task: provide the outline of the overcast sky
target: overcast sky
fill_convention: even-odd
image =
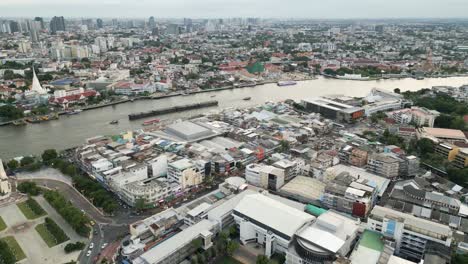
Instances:
[[[49,17],[56,15],[62,15],[68,17],[147,17],[152,15],[158,18],[180,18],[184,17],[201,18],[234,17],[290,18],[422,18],[468,18],[468,0],[0,0],[0,16],[7,17],[19,16],[26,17],[42,16]]]

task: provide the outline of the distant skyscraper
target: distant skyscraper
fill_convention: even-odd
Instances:
[[[179,34],[179,25],[175,24],[169,24],[168,26],[167,24],[166,30],[166,34],[175,34],[175,35]]]
[[[39,41],[39,35],[40,25],[40,21],[30,20],[28,20],[27,23],[27,28],[29,32],[31,39],[32,42],[35,43]]]
[[[375,27],[375,31],[381,34],[384,32],[384,26],[382,25],[376,25]]]
[[[103,28],[103,20],[99,18],[96,20],[97,28],[99,29]]]
[[[151,29],[155,28],[156,26],[155,19],[152,15],[149,19],[148,23],[148,27]]]
[[[59,17],[54,16],[50,22],[50,28],[51,34],[56,34],[57,31],[65,31],[65,21],[63,16]]]
[[[35,16],[34,21],[36,21],[40,23],[40,28],[41,30],[45,29],[45,26],[44,21],[42,17],[36,17]]]
[[[20,32],[20,27],[18,22],[14,21],[10,21],[10,29],[11,33]]]

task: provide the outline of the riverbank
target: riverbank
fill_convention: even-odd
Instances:
[[[435,86],[459,86],[468,84],[468,77],[443,78],[418,80],[412,79],[368,81],[364,82],[339,80],[318,77],[317,79],[306,81],[299,81],[296,85],[281,87],[273,83],[255,86],[255,89],[250,89],[251,87],[213,91],[206,91],[185,96],[173,96],[160,100],[142,100],[122,103],[113,107],[104,107],[88,111],[84,111],[76,115],[71,115],[56,121],[23,126],[8,126],[0,127],[0,155],[4,160],[27,154],[40,154],[44,149],[53,148],[59,150],[83,144],[86,139],[99,135],[114,135],[119,134],[123,131],[130,131],[142,128],[142,121],[128,121],[128,114],[143,112],[180,105],[203,102],[212,99],[219,101],[219,106],[167,114],[155,117],[165,122],[169,122],[227,108],[245,108],[259,105],[269,101],[283,101],[288,98],[298,101],[307,98],[336,94],[353,97],[364,97],[375,87],[391,91],[398,87],[402,91],[414,91]],[[118,120],[119,124],[113,125],[108,123],[113,120]],[[245,101],[245,97],[251,97],[251,100]]]
[[[256,82],[244,84],[234,85],[217,88],[209,89],[205,89],[188,93],[182,92],[176,92],[172,94],[161,95],[155,96],[138,96],[127,99],[120,100],[102,104],[86,106],[80,108],[81,110],[86,111],[107,107],[125,103],[130,102],[142,100],[160,100],[175,97],[182,96],[186,96],[198,94],[228,90],[247,88],[254,88],[258,86],[279,82],[276,80],[266,81]],[[13,125],[15,121],[20,121],[25,118],[20,118],[22,119],[18,119],[4,122],[0,122],[0,126],[4,126]],[[305,78],[295,79],[294,81],[300,82],[305,81],[309,81],[317,79],[316,76],[312,78]],[[60,111],[56,113],[60,116],[68,114],[66,111]]]

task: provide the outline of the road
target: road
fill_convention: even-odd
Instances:
[[[65,197],[71,201],[73,205],[82,210],[91,218],[95,221],[91,238],[87,246],[80,255],[79,258],[81,264],[92,264],[99,255],[102,249],[102,246],[105,242],[109,244],[128,234],[128,225],[141,219],[147,217],[147,215],[136,216],[130,213],[130,211],[120,208],[116,214],[112,219],[101,214],[101,212],[96,208],[84,197],[75,189],[67,183],[54,179],[50,179],[27,177],[29,178],[20,178],[19,181],[23,181],[26,180],[36,182],[39,186],[60,191]],[[89,250],[93,252],[88,258],[85,253]],[[94,244],[93,249],[89,249],[90,243]]]
[[[112,223],[112,219],[102,215],[100,211],[98,210],[86,199],[75,189],[69,185],[63,182],[55,180],[43,179],[29,179],[35,182],[40,186],[46,187],[46,188],[58,190],[78,208],[82,210],[96,222],[99,223]]]

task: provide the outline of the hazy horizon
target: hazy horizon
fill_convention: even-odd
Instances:
[[[331,0],[325,1],[315,0],[204,0],[81,0],[0,0],[0,17],[33,17],[37,16],[48,17],[56,16],[75,17],[95,17],[110,18],[114,17],[133,18],[145,18],[151,16],[158,18],[181,18],[185,17],[198,18],[243,17],[317,19],[384,19],[423,18],[462,18],[467,18],[468,0],[395,0],[391,1],[381,0]]]

